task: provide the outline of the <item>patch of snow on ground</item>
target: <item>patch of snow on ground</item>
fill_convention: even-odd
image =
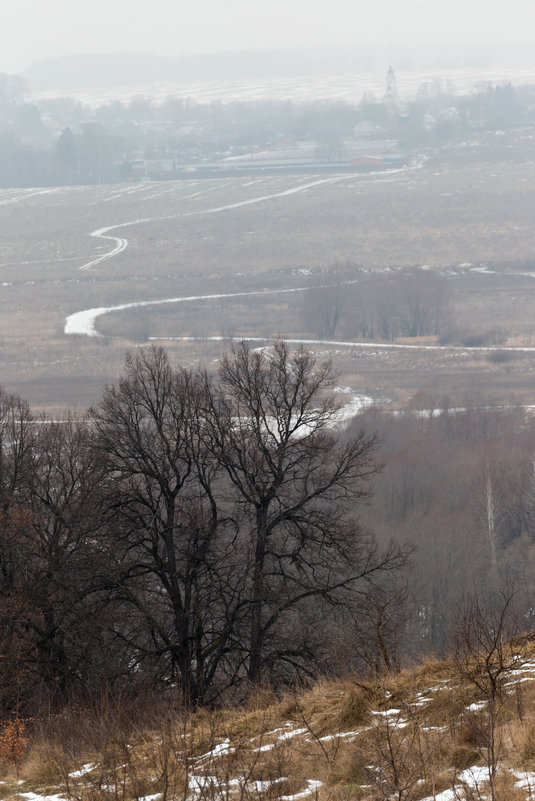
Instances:
[[[301,728],[297,729],[293,729],[289,731],[285,732],[278,737],[279,741],[282,741],[307,733],[308,730],[305,728]]]
[[[198,793],[203,793],[208,789],[227,790],[232,787],[237,787],[241,789],[251,789],[258,793],[265,793],[273,786],[287,781],[288,777],[281,777],[273,780],[265,781],[252,781],[244,776],[226,780],[221,780],[214,776],[198,776],[190,775],[188,781],[188,785],[191,792]],[[151,796],[147,796],[145,801],[150,801],[161,796],[161,793]]]
[[[213,758],[222,756],[227,755],[233,753],[235,749],[230,745],[230,741],[228,739],[217,745],[210,751],[204,754],[197,759],[198,762]]]
[[[535,790],[535,773],[525,771],[527,772],[513,772],[513,774],[517,780],[515,783],[515,786],[521,789],[531,790]]]
[[[385,721],[387,726],[392,728],[399,729],[405,728],[409,725],[409,721],[400,717],[402,710],[393,708],[388,710],[378,710],[373,712],[373,714],[383,718]]]
[[[80,768],[76,771],[70,773],[69,776],[72,778],[78,778],[83,776],[92,771],[96,766],[92,763],[87,763]]]
[[[387,717],[396,716],[401,714],[402,710],[394,708],[390,708],[392,709],[374,711],[373,715],[374,714],[379,715]]]
[[[375,403],[374,399],[368,396],[362,395],[358,393],[350,387],[340,387],[336,386],[333,391],[341,394],[348,395],[350,398],[348,402],[341,406],[337,413],[336,418],[338,424],[351,420],[352,418],[371,406]]]
[[[432,702],[433,699],[429,697],[425,696],[417,696],[416,700],[412,703],[412,706],[417,706],[415,707],[424,706]]]
[[[475,702],[467,706],[466,709],[467,711],[472,712],[479,711],[483,709],[487,706],[487,702],[485,701],[481,701],[479,702]]]
[[[481,766],[472,766],[458,775],[456,779],[456,789],[448,789],[433,796],[428,796],[420,801],[458,801],[459,797],[458,784],[465,785],[467,788],[479,791],[483,782],[488,782],[489,778],[488,768]],[[480,793],[477,797],[481,797]]]
[[[65,797],[59,795],[43,796],[36,793],[30,792],[25,793],[18,793],[22,797],[28,799],[28,801],[66,801]]]
[[[319,742],[328,742],[332,740],[335,740],[351,738],[358,736],[363,730],[358,731],[343,732],[335,734],[323,736],[319,738]]]
[[[190,775],[188,778],[188,787],[191,792],[200,793],[215,787],[219,787],[219,780],[214,776],[200,776]]]
[[[269,781],[262,781],[244,782],[248,787],[252,787],[256,792],[261,793],[265,793],[274,785],[287,781],[287,777],[282,777]]]

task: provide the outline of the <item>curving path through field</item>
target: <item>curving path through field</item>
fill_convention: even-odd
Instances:
[[[291,196],[319,186],[354,179],[356,174],[346,174],[315,179],[288,189],[216,207],[170,215],[142,218],[97,229],[90,234],[93,237],[115,242],[114,247],[109,251],[83,264],[77,269],[86,271],[118,255],[128,247],[128,238],[110,235],[111,231],[149,222],[182,218],[216,213],[261,203],[274,199]],[[94,324],[99,317],[116,311],[145,306],[228,297],[235,297],[268,293],[261,291],[219,295],[193,296],[163,299],[154,301],[143,301],[82,310],[69,315],[65,320],[64,333],[68,335],[99,336]],[[398,169],[386,170],[372,176],[375,180],[421,168],[424,162],[420,162]],[[272,290],[280,293],[304,291],[305,287],[286,290]],[[186,198],[203,194],[203,192],[196,192]],[[250,181],[246,185],[254,185],[258,181]]]
[[[68,316],[65,322],[64,333],[68,335],[102,336],[95,328],[96,319],[106,314],[128,309],[159,305],[180,303],[191,301],[208,300],[269,294],[280,294],[305,291],[309,287],[298,287],[300,288],[265,290],[249,291],[233,293],[186,296],[148,301],[141,301],[106,307],[93,308],[77,312]],[[205,339],[203,336],[198,339]]]
[[[79,270],[84,271],[88,270],[97,265],[117,255],[128,247],[128,240],[124,238],[109,236],[108,232],[114,229],[137,223],[142,220],[124,224],[105,227],[95,230],[90,234],[92,237],[115,241],[115,247],[110,251],[86,263],[79,267]]]
[[[267,295],[296,293],[308,290],[310,286],[285,289],[262,290],[177,297],[150,301],[141,301],[106,307],[93,308],[77,312],[67,317],[64,331],[66,335],[102,336],[95,327],[96,319],[113,312],[136,308],[196,301]],[[380,343],[376,342],[294,338],[289,338],[285,340],[290,344],[338,347],[353,347],[384,350],[392,349],[427,351],[490,352],[495,350],[517,352],[535,352],[535,347],[521,346],[479,346],[475,347],[448,345],[424,345],[420,344]],[[229,341],[241,341],[244,337],[212,336],[170,336],[168,337],[150,337],[150,341]],[[272,338],[256,336],[246,338],[256,342],[271,342]]]
[[[535,347],[511,346],[482,346],[404,344],[394,343],[381,343],[366,341],[352,341],[317,339],[293,338],[284,338],[288,344],[375,349],[385,350],[392,349],[427,351],[492,352],[497,350],[501,351],[522,352],[535,352]],[[148,337],[152,341],[214,341],[240,342],[245,337],[211,336],[186,336],[170,337]],[[244,339],[256,342],[272,342],[273,338],[249,336]],[[281,290],[284,291],[303,291],[302,288],[294,290]]]
[[[376,180],[422,168],[425,160],[421,160],[411,165],[399,168],[389,169],[371,174],[359,174],[351,173],[316,179],[281,191],[211,208],[169,215],[143,218],[100,228],[94,231],[90,235],[96,238],[114,241],[115,245],[112,250],[82,265],[79,270],[86,271],[99,264],[116,256],[128,247],[128,240],[123,237],[110,236],[109,232],[117,229],[149,222],[168,220],[217,213],[264,202],[270,200],[294,195],[318,186],[359,178],[371,177]],[[190,195],[186,195],[185,199],[205,194],[212,189],[198,191]],[[264,179],[247,182],[244,186],[253,185]]]
[[[212,208],[171,215],[142,218],[100,228],[92,232],[90,236],[101,239],[114,241],[115,245],[111,250],[82,265],[79,270],[86,271],[99,264],[116,256],[128,248],[128,239],[109,235],[110,231],[149,222],[182,218],[186,217],[217,213],[264,202],[273,199],[294,195],[320,185],[333,183],[354,178],[354,174],[344,174],[344,175],[315,180],[282,191]],[[391,170],[384,173],[399,172],[399,170]],[[188,197],[203,194],[202,191]]]
[[[111,250],[84,264],[78,269],[87,270],[118,255],[128,247],[128,238],[110,235],[111,231],[152,221],[165,220],[217,213],[260,203],[273,199],[294,195],[315,187],[356,178],[352,173],[308,181],[288,189],[236,202],[210,208],[171,215],[142,218],[110,226],[103,227],[92,232],[91,236],[112,241],[116,244]],[[123,310],[169,304],[175,304],[196,301],[293,293],[306,291],[309,287],[298,287],[289,289],[260,290],[230,293],[184,296],[146,301],[140,301],[82,310],[69,315],[65,320],[64,331],[65,335],[101,336],[96,327],[96,321],[104,315]],[[288,339],[289,343],[319,346],[342,347],[356,347],[370,349],[391,349],[429,351],[476,351],[487,352],[496,350],[496,347],[474,347],[458,346],[360,342],[338,340]],[[240,340],[240,337],[206,336],[184,337],[161,337],[157,339],[171,341],[227,341]],[[375,179],[420,168],[422,163],[403,168],[385,171],[379,175],[373,175]],[[499,350],[521,352],[535,352],[535,347],[499,347]],[[270,338],[252,337],[252,341],[269,342]],[[482,268],[473,268],[485,272],[490,272]],[[197,191],[194,195],[203,194]]]

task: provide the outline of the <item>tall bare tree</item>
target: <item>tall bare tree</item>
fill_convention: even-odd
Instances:
[[[362,431],[343,445],[335,429],[338,409],[329,391],[336,377],[330,362],[317,363],[311,352],[302,348],[291,354],[285,341],[276,341],[269,353],[254,351],[244,342],[221,360],[218,386],[205,377],[206,390],[203,435],[208,446],[228,475],[234,491],[235,515],[250,565],[245,596],[245,621],[241,636],[248,679],[256,683],[272,668],[286,664],[293,670],[303,668],[311,658],[312,650],[302,633],[310,634],[310,626],[300,625],[313,598],[316,626],[320,606],[348,601],[376,572],[400,566],[405,554],[393,548],[381,554],[372,538],[360,529],[357,521],[359,504],[369,495],[368,482],[380,469],[376,459],[377,439]]]
[[[95,447],[101,455],[107,474],[107,511],[115,526],[113,538],[118,590],[121,598],[136,608],[145,636],[138,631],[126,634],[139,658],[157,655],[167,666],[165,678],[179,681],[185,701],[203,701],[206,686],[213,680],[219,659],[225,651],[231,613],[223,614],[220,605],[219,589],[231,542],[219,535],[222,523],[215,491],[219,470],[218,464],[197,436],[199,407],[198,383],[190,371],[172,369],[164,349],[152,348],[127,356],[125,375],[116,386],[106,387],[101,404],[91,412],[95,435]],[[224,600],[231,607],[232,599],[227,595]]]

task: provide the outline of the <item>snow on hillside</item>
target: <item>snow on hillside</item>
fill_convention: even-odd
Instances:
[[[357,798],[363,801],[395,798],[404,801],[485,801],[490,798],[489,780],[502,788],[496,798],[518,801],[531,801],[535,796],[535,756],[520,728],[523,721],[528,736],[535,709],[535,664],[532,647],[529,653],[514,652],[502,677],[496,736],[500,743],[494,764],[487,759],[486,732],[491,713],[489,697],[483,699],[473,683],[460,680],[454,663],[429,662],[418,669],[364,684],[350,678],[342,682],[325,682],[302,694],[273,699],[271,705],[209,713],[202,711],[172,729],[166,721],[160,730],[135,734],[121,744],[115,734],[114,747],[73,765],[72,757],[54,752],[59,778],[54,786],[48,773],[42,791],[35,780],[20,779],[2,782],[1,801],[20,799],[31,801],[57,801],[113,798],[158,801],[173,798],[203,801],[256,799],[274,801],[297,801],[301,799]]]
[[[138,96],[149,97],[157,103],[172,97],[188,98],[199,103],[245,101],[252,102],[270,99],[303,102],[314,100],[341,100],[351,102],[360,102],[364,94],[372,94],[381,99],[385,91],[385,73],[362,73],[356,74],[304,76],[297,78],[281,78],[235,81],[213,81],[186,83],[163,82],[118,86],[110,88],[95,87],[87,89],[59,90],[33,93],[33,101],[67,94],[94,108],[118,100],[127,103]],[[500,84],[510,82],[517,86],[535,82],[535,67],[494,67],[490,68],[442,69],[407,72],[397,69],[397,87],[400,98],[406,99],[415,95],[422,84],[436,87],[439,82],[459,94],[472,92],[480,83]]]

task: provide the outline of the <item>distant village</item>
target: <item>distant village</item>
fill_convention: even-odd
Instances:
[[[29,88],[20,76],[0,75],[0,187],[60,185],[223,176],[245,174],[371,171],[400,168],[412,159],[484,131],[498,132],[535,124],[535,86],[520,87],[483,85],[470,94],[458,95],[442,81],[421,84],[414,98],[400,102],[394,67],[387,68],[384,93],[380,98],[367,94],[353,104],[338,100],[292,101],[268,100],[199,103],[186,98],[170,98],[156,102],[149,97],[135,97],[126,103],[115,100],[93,108],[70,97],[29,100]]]

